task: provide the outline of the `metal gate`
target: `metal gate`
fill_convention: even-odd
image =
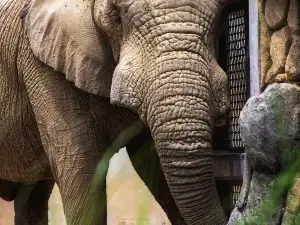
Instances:
[[[219,64],[228,75],[229,89],[230,110],[228,114],[226,127],[216,128],[213,137],[213,149],[219,151],[240,153],[244,153],[244,145],[240,136],[239,119],[240,113],[245,104],[250,96],[250,81],[249,58],[249,40],[248,1],[242,1],[244,2],[229,5],[224,9],[220,26],[222,28],[219,36],[217,52]],[[233,208],[238,197],[240,191],[242,180],[224,180],[220,181],[216,181],[218,192],[224,209],[227,215],[229,215]]]

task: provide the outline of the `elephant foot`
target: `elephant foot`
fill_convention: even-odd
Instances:
[[[0,179],[0,196],[3,200],[8,201],[13,201],[16,197],[20,187],[20,184],[7,181]]]

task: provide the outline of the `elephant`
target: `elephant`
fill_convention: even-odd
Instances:
[[[137,173],[146,185],[162,208],[165,212],[172,224],[182,225],[186,224],[179,211],[172,197],[163,175],[151,136],[147,130],[146,130],[130,140],[126,146],[132,165]],[[48,201],[54,185],[54,180],[42,180],[35,183],[27,184],[21,184],[0,180],[0,197],[5,200],[10,201],[14,200],[15,218],[15,225],[48,225]]]
[[[249,224],[264,224],[281,225],[282,219],[285,211],[287,191],[293,186],[289,187],[292,182],[288,182],[286,187],[282,187],[278,198],[275,203],[271,208],[272,211],[266,221],[262,221],[263,217],[260,213],[264,213],[260,208],[264,201],[270,201],[268,198],[276,195],[271,195],[274,188],[279,177],[289,166],[293,165],[295,160],[299,160],[300,136],[299,118],[300,106],[300,90],[299,86],[292,83],[275,83],[269,85],[261,95],[250,97],[240,114],[240,124],[241,134],[245,147],[245,161],[243,182],[241,192],[238,200],[229,220],[228,225],[235,225],[246,219]],[[296,174],[289,175],[291,181]],[[294,168],[299,170],[299,162],[298,166]],[[258,223],[257,218],[260,219]]]
[[[176,205],[187,225],[217,225],[226,223],[226,219],[219,201],[212,170],[212,158],[211,135],[216,121],[226,115],[229,106],[226,74],[217,63],[215,52],[215,40],[218,22],[222,9],[230,0],[88,0],[51,0],[47,1],[31,0],[1,0],[0,5],[0,88],[1,92],[0,105],[0,125],[1,129],[0,156],[0,179],[14,183],[38,183],[42,181],[53,180],[57,183],[61,194],[67,225],[85,225],[107,224],[105,176],[108,168],[108,161],[117,148],[124,146],[145,129],[151,134],[164,178]],[[43,197],[47,199],[49,191],[45,191]],[[41,187],[49,185],[40,183]]]

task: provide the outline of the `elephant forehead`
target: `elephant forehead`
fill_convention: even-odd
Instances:
[[[117,3],[118,7],[131,19],[138,22],[138,24],[143,24],[150,21],[151,23],[151,19],[155,18],[155,22],[156,24],[172,22],[189,22],[187,21],[198,23],[207,23],[209,20],[209,25],[213,25],[215,20],[217,19],[216,14],[220,12],[220,8],[218,4],[215,3],[215,1],[201,0],[184,0],[186,1],[170,0],[167,1],[163,0],[135,0],[137,1],[129,0],[118,0]]]
[[[212,0],[184,0],[186,1],[170,0],[167,1],[163,0],[148,0],[149,4],[156,8],[176,8],[180,7],[189,6],[197,10],[200,10],[204,12],[209,13],[217,12],[216,11],[219,6],[216,1]],[[203,10],[200,9],[205,9]]]

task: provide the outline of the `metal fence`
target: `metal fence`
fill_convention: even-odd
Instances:
[[[221,20],[223,29],[219,39],[218,49],[219,63],[220,65],[228,75],[229,89],[230,109],[227,120],[227,124],[225,128],[215,135],[214,140],[222,144],[215,144],[218,150],[224,150],[232,152],[244,152],[244,145],[240,136],[239,119],[240,113],[250,96],[250,86],[249,53],[249,40],[248,1],[244,1],[241,3],[232,4],[225,8]],[[221,181],[217,182],[217,186],[220,198],[225,211],[228,216],[234,207],[240,193],[242,181],[240,180]]]
[[[227,61],[226,70],[228,77],[229,84],[230,110],[228,118],[229,149],[240,149],[244,147],[244,145],[241,139],[239,125],[238,121],[240,113],[246,102],[249,97],[249,83],[249,69],[248,56],[249,52],[248,43],[248,13],[248,9],[244,5],[240,5],[240,7],[234,8],[228,13],[226,23],[226,45]]]

